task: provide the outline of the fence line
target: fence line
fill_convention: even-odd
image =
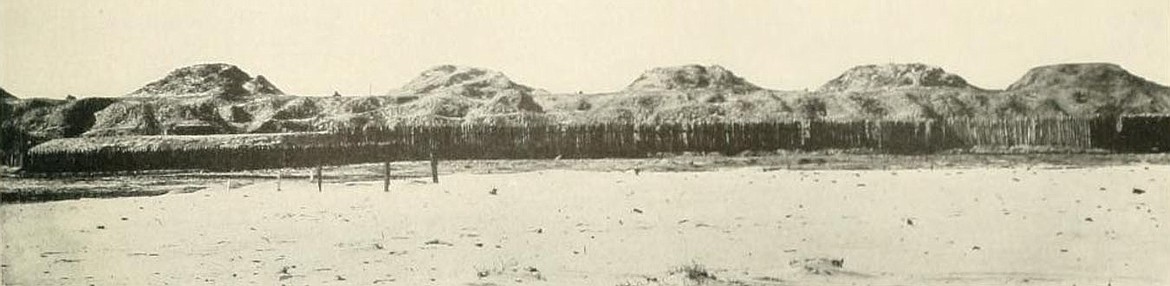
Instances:
[[[1131,116],[1107,118],[954,118],[940,120],[792,121],[736,122],[688,122],[644,124],[622,123],[558,124],[544,122],[401,125],[373,128],[335,128],[327,133],[306,133],[181,137],[152,136],[124,137],[114,140],[98,138],[74,138],[54,140],[32,148],[22,169],[31,172],[72,172],[171,169],[238,170],[284,167],[304,167],[378,162],[426,160],[432,152],[444,159],[625,158],[646,157],[657,153],[712,152],[735,154],[747,151],[862,149],[895,154],[917,154],[972,148],[1008,149],[1019,147],[1043,147],[1069,151],[1098,149],[1126,152],[1163,152],[1170,149],[1170,116]],[[257,143],[239,144],[240,139],[259,139]],[[201,144],[176,144],[177,138]]]

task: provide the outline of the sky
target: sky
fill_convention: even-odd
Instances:
[[[1034,66],[1074,62],[1114,62],[1133,73],[1162,84],[1170,84],[1170,1],[1001,0],[715,1],[670,0],[656,1],[528,1],[506,0],[397,1],[365,0],[312,1],[292,0],[227,1],[52,0],[0,0],[0,86],[20,97],[121,96],[160,78],[175,68],[202,63],[233,63],[252,75],[261,74],[287,93],[309,95],[382,93],[401,86],[432,65],[455,64],[496,69],[520,83],[554,92],[603,92],[621,89],[652,67],[690,64],[721,65],[759,86],[776,89],[813,89],[856,65],[917,62],[938,66],[984,88],[1003,89]]]

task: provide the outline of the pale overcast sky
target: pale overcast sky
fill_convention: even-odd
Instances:
[[[322,95],[338,90],[346,94],[365,94],[371,85],[376,94],[402,85],[427,67],[448,63],[492,68],[504,72],[515,81],[554,92],[595,92],[619,90],[650,67],[697,63],[721,65],[759,85],[776,89],[814,89],[852,66],[875,63],[920,62],[940,66],[983,88],[1003,89],[1031,67],[1062,62],[1112,62],[1150,80],[1170,85],[1170,1],[1026,1],[1022,0],[970,1],[624,1],[323,1],[267,0],[263,1],[5,0],[0,1],[0,86],[21,97],[106,96],[121,96],[182,66],[213,62],[233,63],[252,74],[263,74],[287,93]]]

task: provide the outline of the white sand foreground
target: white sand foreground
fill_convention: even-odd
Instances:
[[[324,193],[305,180],[283,182],[284,190],[277,193],[274,180],[227,191],[223,181],[208,181],[214,188],[194,193],[135,198],[93,199],[2,206],[3,284],[14,285],[642,285],[697,283],[671,270],[700,264],[714,279],[703,276],[707,284],[780,285],[1170,285],[1170,227],[1160,226],[1170,207],[1170,166],[1133,166],[1071,169],[965,169],[874,171],[763,171],[757,167],[708,172],[662,173],[551,171],[511,174],[444,176],[440,185],[400,179],[384,194],[380,181],[326,184]],[[789,264],[803,258],[842,258],[845,265],[817,274]]]

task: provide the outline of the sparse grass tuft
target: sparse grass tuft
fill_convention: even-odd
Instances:
[[[718,278],[708,270],[706,266],[697,262],[693,262],[679,267],[669,272],[670,275],[679,274],[683,274],[689,280],[701,284],[709,281],[713,281]]]
[[[540,281],[544,281],[545,279],[544,275],[535,267],[530,266],[524,267],[520,267],[520,263],[514,260],[504,260],[489,266],[479,266],[475,267],[476,275],[478,278],[483,279],[492,276],[496,276],[505,275],[517,278],[532,279]]]

